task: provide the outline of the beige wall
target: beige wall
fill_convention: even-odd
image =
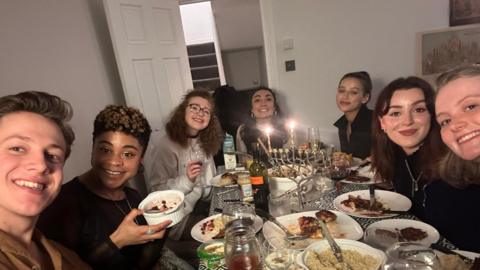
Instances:
[[[261,0],[265,34],[265,45],[268,51],[267,60],[271,85],[279,90],[285,97],[290,110],[302,125],[317,125],[322,127],[324,135],[330,141],[337,140],[336,131],[331,124],[341,115],[335,104],[335,93],[339,78],[346,72],[364,70],[370,73],[374,82],[374,97],[370,103],[373,107],[377,94],[385,84],[397,77],[413,75],[415,71],[415,32],[448,27],[448,0],[364,0],[360,1],[350,0],[300,0],[296,1],[286,0]],[[292,59],[296,60],[296,72],[284,72],[284,61]],[[286,38],[294,38],[294,50],[282,51],[282,41]]]
[[[72,122],[76,135],[76,139],[72,154],[66,165],[65,181],[89,168],[91,143],[91,135],[94,116],[108,103],[123,103],[123,96],[114,58],[107,26],[103,11],[102,0],[1,0],[0,17],[0,95],[10,94],[25,90],[42,90],[61,96],[73,105],[75,115]]]

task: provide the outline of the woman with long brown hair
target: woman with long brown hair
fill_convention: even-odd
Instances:
[[[472,186],[465,189],[456,188],[439,179],[436,166],[438,159],[446,152],[446,148],[440,139],[439,127],[435,120],[435,113],[434,102],[435,92],[427,82],[417,77],[397,78],[388,84],[380,94],[374,111],[373,134],[373,148],[372,167],[382,179],[392,184],[394,190],[408,197],[412,202],[411,212],[416,216],[435,227],[444,236],[460,248],[479,252],[480,235],[477,231],[480,214],[476,209],[480,203],[480,189]]]
[[[215,176],[216,170],[213,158],[220,148],[223,137],[223,133],[219,123],[214,113],[214,101],[212,97],[207,91],[199,90],[193,90],[188,92],[182,101],[174,110],[166,126],[166,134],[155,145],[155,149],[150,150],[153,152],[152,167],[147,174],[147,183],[150,191],[158,190],[173,189],[179,190],[185,193],[185,208],[187,215],[182,222],[173,227],[169,237],[175,240],[191,240],[190,231],[194,224],[208,215],[210,193],[211,189],[211,178]],[[185,249],[166,244],[180,256],[188,260],[191,254],[184,255]]]

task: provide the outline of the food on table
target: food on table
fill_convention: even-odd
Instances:
[[[458,255],[450,254],[439,254],[438,257],[443,270],[463,270],[476,269],[474,268],[473,268],[471,263],[468,263],[462,260]]]
[[[332,155],[332,165],[342,167],[347,167],[351,164],[353,159],[352,154],[348,154],[343,152],[334,152]]]
[[[205,246],[204,251],[207,253],[214,255],[220,255],[224,254],[224,243],[222,242],[215,242],[217,243],[208,244],[210,245]]]
[[[309,270],[314,270],[337,269],[341,270],[348,269],[344,264],[340,264],[330,249],[320,252],[309,251],[306,256],[305,263]],[[351,250],[342,250],[342,255],[345,263],[349,265],[353,270],[375,270],[380,262],[372,256],[368,255],[364,255],[357,251]]]
[[[285,166],[277,166],[271,169],[269,169],[269,176],[272,177],[279,177],[296,178],[300,176],[307,176],[311,174],[313,170],[311,166],[304,166],[299,168],[297,167],[296,166],[294,170],[292,167],[284,165]]]
[[[408,228],[398,229],[397,229],[399,232],[401,240],[406,241],[418,241],[424,239],[428,236],[427,232],[424,231],[420,229],[412,227],[406,227]]]
[[[238,175],[234,173],[227,172],[227,173],[222,174],[220,180],[219,185],[222,186],[232,185],[236,184],[238,179]]]
[[[302,216],[297,219],[298,224],[293,224],[285,225],[292,234],[301,235],[306,235],[310,238],[315,239],[322,239],[323,237],[318,219],[316,217],[308,216]],[[317,214],[325,216],[327,219],[331,219],[326,224],[329,230],[333,236],[337,238],[341,238],[345,237],[345,233],[339,231],[339,225],[335,222],[336,218],[335,214],[327,210],[323,210],[316,213]],[[334,219],[331,214],[335,215]]]
[[[288,255],[286,256],[285,252],[277,251],[275,251],[270,253],[265,257],[265,264],[272,268],[273,269],[286,269],[290,265]]]
[[[354,212],[369,212],[372,214],[382,214],[382,211],[389,210],[389,209],[385,207],[385,205],[378,200],[375,200],[374,206],[370,207],[370,200],[368,199],[364,199],[359,196],[355,196],[349,195],[347,200],[342,201],[341,204],[350,209]]]
[[[345,180],[352,182],[360,183],[365,182],[371,181],[369,177],[361,176],[357,170],[351,170],[350,173]]]
[[[224,265],[224,242],[217,240],[213,240],[202,244],[197,249],[197,255],[201,261],[203,265],[205,265],[208,267],[205,269],[217,269]]]
[[[375,234],[379,236],[393,239],[397,239],[398,235],[396,232],[385,229],[375,229]]]
[[[150,204],[149,202],[148,206],[144,209],[146,209],[146,211],[158,211],[161,213],[165,212],[169,210],[177,208],[181,203],[182,199],[176,196],[170,196],[169,198],[165,198],[153,200]]]
[[[328,223],[336,220],[337,217],[336,214],[330,211],[326,210],[321,210],[316,213],[315,214],[317,218],[322,220],[326,223]]]
[[[204,235],[208,238],[214,239],[223,238],[224,236],[225,231],[225,227],[223,223],[221,215],[218,216],[212,219],[210,219],[206,221],[202,224],[201,225],[200,232],[201,230],[202,235]]]

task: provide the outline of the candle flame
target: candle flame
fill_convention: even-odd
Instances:
[[[273,130],[272,127],[269,126],[265,128],[265,132],[268,136],[269,135],[271,134]]]
[[[296,124],[295,121],[291,120],[288,125],[289,125],[290,130],[291,129],[294,129]]]

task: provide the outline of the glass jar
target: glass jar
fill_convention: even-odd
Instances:
[[[227,229],[225,239],[226,239],[225,246],[225,261],[229,270],[258,270],[262,269],[262,264],[260,254],[260,246],[255,236],[255,231],[250,223],[243,222],[242,220],[234,220]]]

